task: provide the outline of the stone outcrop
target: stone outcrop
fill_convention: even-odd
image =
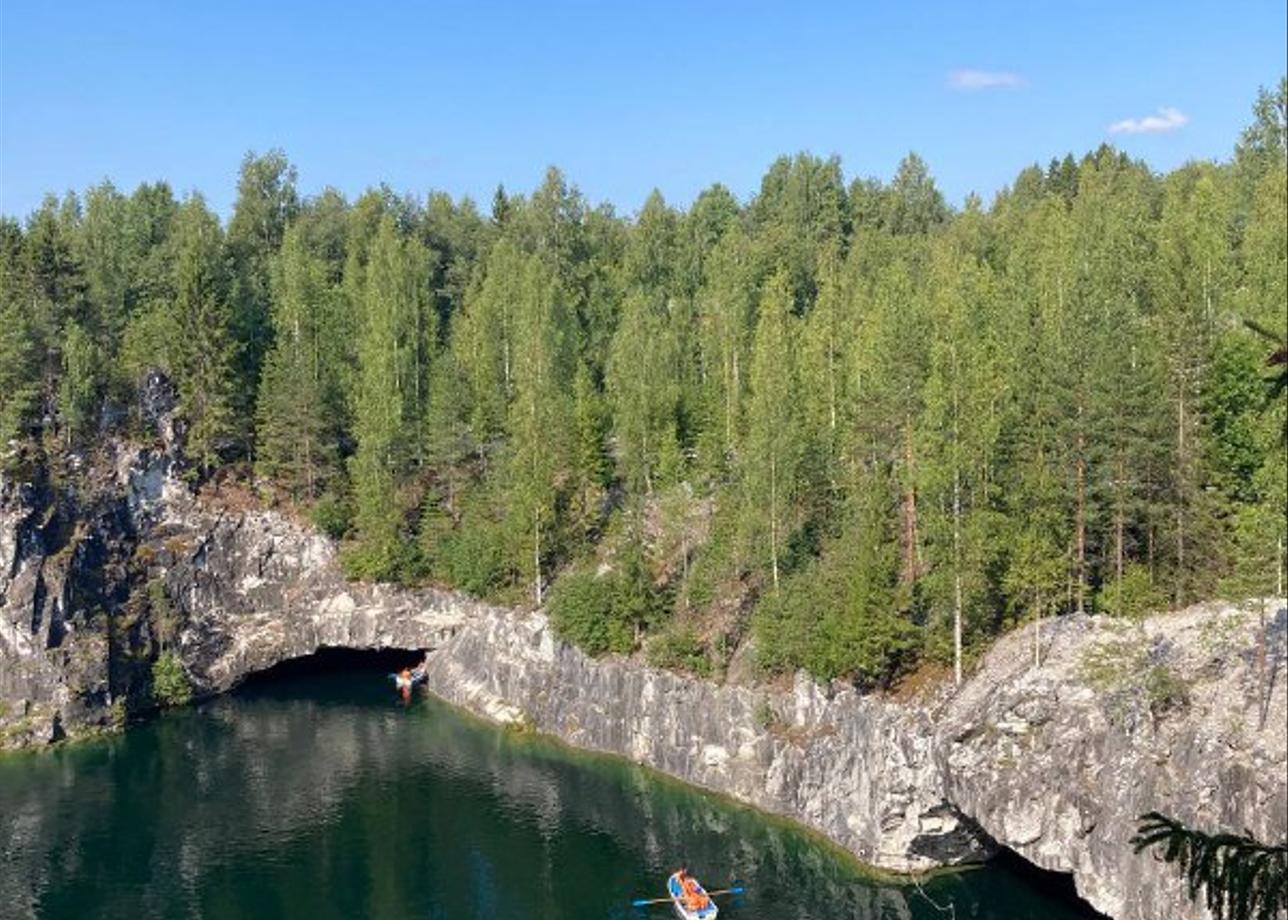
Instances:
[[[26,479],[0,477],[0,746],[39,743],[100,726],[151,706],[151,664],[162,651],[177,655],[197,694],[220,693],[256,671],[324,647],[431,649],[431,690],[482,715],[546,732],[579,747],[615,753],[815,828],[872,865],[903,871],[982,860],[1002,846],[1047,869],[1071,873],[1081,894],[1099,910],[1120,918],[1199,918],[1171,868],[1130,852],[1135,815],[1157,808],[1201,827],[1243,830],[1277,841],[1288,833],[1285,637],[1288,611],[1280,600],[1260,612],[1201,608],[1129,625],[1094,617],[1069,617],[1044,625],[1035,668],[1030,630],[1000,640],[964,686],[901,701],[818,685],[800,676],[789,689],[722,686],[622,659],[592,659],[556,640],[543,616],[502,610],[450,593],[353,584],[342,578],[333,543],[290,518],[235,493],[199,497],[187,486],[167,429],[155,448],[108,447],[93,461],[72,457],[55,476],[46,465]]]
[[[223,692],[254,672],[325,647],[431,649],[441,643],[463,620],[488,608],[467,598],[443,592],[348,583],[342,575],[333,542],[282,514],[233,497],[198,499],[180,476],[178,461],[167,449],[118,450],[114,457],[98,458],[93,467],[111,474],[74,477],[74,485],[0,479],[0,748],[51,740],[109,724],[151,706],[151,664],[163,650],[178,656],[197,696]]]
[[[789,693],[718,686],[622,660],[592,660],[555,639],[542,615],[489,614],[473,620],[430,659],[432,692],[486,716],[559,736],[573,745],[620,754],[670,774],[809,825],[878,867],[905,871],[979,859],[1000,844],[1048,870],[1072,873],[1080,895],[1099,910],[1119,918],[1199,918],[1203,914],[1189,902],[1174,870],[1130,849],[1135,816],[1155,808],[1202,827],[1249,829],[1263,839],[1280,840],[1288,830],[1284,640],[1288,611],[1281,603],[1270,606],[1267,659],[1262,671],[1256,615],[1203,608],[1153,619],[1137,627],[1089,616],[1048,623],[1041,637],[1042,666],[1032,667],[1032,633],[1026,630],[1002,639],[960,691],[904,703],[844,691],[831,693],[801,677]]]

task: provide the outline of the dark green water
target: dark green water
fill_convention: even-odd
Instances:
[[[628,918],[668,918],[668,908],[631,909],[630,898],[660,893],[667,871],[683,860],[712,888],[738,878],[748,893],[723,902],[721,916],[740,919],[945,918],[913,888],[874,882],[823,842],[793,827],[613,759],[580,755],[545,740],[509,735],[426,698],[401,707],[380,673],[349,673],[288,678],[133,727],[121,736],[47,752],[0,757],[0,917],[135,918]],[[1080,915],[1003,870],[989,868],[937,878],[925,884],[926,894],[962,918],[1066,920]]]

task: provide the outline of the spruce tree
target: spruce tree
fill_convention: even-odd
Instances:
[[[327,320],[337,296],[328,281],[326,264],[307,252],[299,232],[288,228],[272,272],[272,319],[274,344],[267,355],[260,384],[257,412],[257,465],[261,473],[277,480],[295,499],[316,497],[334,472],[337,450],[334,424],[338,392],[334,366],[329,362],[323,338],[327,330]]]
[[[10,458],[10,442],[16,441],[24,430],[39,393],[38,356],[36,341],[29,323],[27,310],[28,292],[24,268],[22,232],[15,222],[0,218],[0,467]]]
[[[209,472],[245,438],[236,407],[236,372],[237,346],[233,336],[224,266],[222,233],[217,219],[198,195],[189,196],[176,215],[172,241],[174,248],[173,278],[174,302],[160,315],[167,331],[169,360],[179,396],[178,408],[187,425],[187,453],[200,472]]]

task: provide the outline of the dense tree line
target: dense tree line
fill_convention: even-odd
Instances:
[[[924,658],[959,662],[1015,622],[1085,610],[1125,614],[1217,595],[1282,592],[1285,515],[1285,405],[1265,392],[1266,343],[1244,327],[1247,320],[1282,333],[1286,317],[1285,85],[1262,95],[1229,163],[1193,162],[1163,177],[1109,147],[1024,170],[994,201],[949,209],[921,159],[909,154],[891,181],[845,180],[839,161],[802,154],[777,160],[748,204],[716,184],[681,211],[654,192],[632,220],[590,203],[554,168],[528,197],[497,189],[489,214],[437,192],[423,200],[373,188],[351,203],[333,189],[305,199],[283,154],[247,155],[226,227],[196,193],[180,199],[162,182],[125,194],[108,183],[46,202],[23,222],[0,221],[0,418],[9,464],[42,449],[90,446],[104,430],[137,427],[129,409],[143,377],[159,368],[176,384],[194,478],[230,467],[253,471],[256,489],[305,511],[344,542],[344,559],[354,577],[440,582],[486,595],[549,604],[561,630],[593,651],[648,647],[686,666],[719,666],[750,632],[762,666],[881,684]]]

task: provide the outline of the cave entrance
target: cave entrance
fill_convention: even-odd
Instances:
[[[998,844],[996,854],[989,860],[989,864],[1025,880],[1036,890],[1070,907],[1088,920],[1113,920],[1106,915],[1101,913],[1078,894],[1072,873],[1045,869],[1028,860],[1004,845]]]
[[[417,665],[425,656],[425,650],[400,648],[358,649],[345,647],[323,646],[313,653],[285,660],[263,670],[252,674],[239,684],[239,689],[261,687],[265,685],[303,677],[334,674],[390,673]]]

